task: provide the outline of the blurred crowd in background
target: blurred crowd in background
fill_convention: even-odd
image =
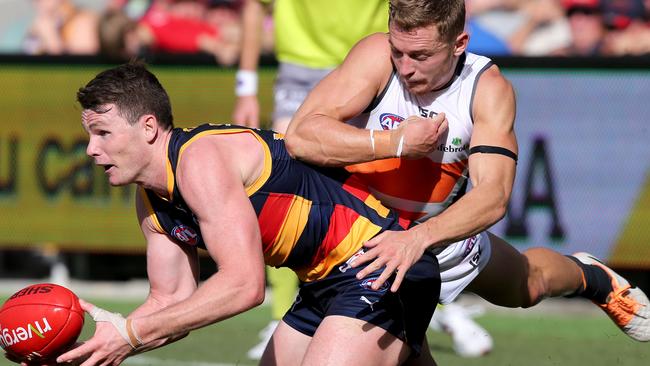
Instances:
[[[174,54],[208,54],[214,56],[217,63],[229,66],[237,63],[241,38],[240,16],[243,0],[0,0],[0,53],[39,55],[101,55],[117,61],[159,53]],[[614,56],[645,55],[650,53],[650,0],[467,0],[468,28],[471,37],[469,51],[490,56]],[[273,25],[270,10],[264,27],[263,48],[265,53],[273,54]]]

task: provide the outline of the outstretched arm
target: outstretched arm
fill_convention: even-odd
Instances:
[[[264,269],[260,234],[256,216],[244,189],[243,174],[238,160],[229,155],[229,150],[222,145],[215,145],[209,137],[197,141],[185,149],[176,174],[177,184],[185,200],[198,221],[203,239],[210,256],[219,264],[219,271],[206,280],[201,286],[195,288],[196,267],[187,265],[179,260],[181,253],[188,258],[195,258],[193,250],[180,249],[180,245],[157,235],[147,236],[148,245],[154,245],[155,249],[148,250],[148,260],[162,260],[149,266],[152,285],[151,299],[130,316],[130,330],[142,344],[133,351],[123,337],[112,324],[106,324],[91,340],[60,357],[59,362],[80,359],[90,356],[82,365],[118,365],[129,355],[135,351],[152,349],[179,338],[192,330],[217,322],[260,304],[264,297]],[[174,281],[174,275],[185,280],[171,287],[180,287],[179,296],[170,298],[159,293],[171,294],[166,281]],[[160,299],[168,303],[162,306],[156,302]]]
[[[159,232],[155,224],[142,190],[139,190],[136,199],[136,209],[141,229],[147,242],[147,270],[150,287],[150,291],[146,301],[129,315],[130,319],[141,318],[161,310],[171,305],[187,299],[196,290],[198,278],[198,260],[196,248],[180,245],[171,240],[168,236]],[[99,363],[106,362],[111,365],[117,365],[134,352],[133,348],[118,331],[117,326],[122,326],[126,328],[126,320],[115,313],[111,320],[97,321],[95,335],[83,344],[58,358],[58,362],[63,363],[72,360],[87,359],[83,365],[92,365]],[[138,349],[138,352],[153,349],[180,339],[187,335],[186,331],[155,340]],[[92,312],[96,306],[85,302],[81,302],[85,311]],[[110,345],[110,349],[103,345]]]
[[[330,73],[312,90],[294,116],[288,128],[285,138],[287,149],[293,157],[319,165],[340,166],[399,156],[408,157],[416,157],[421,156],[432,150],[440,134],[445,128],[443,115],[434,120],[414,116],[401,123],[399,129],[383,131],[374,131],[372,138],[369,130],[348,125],[344,122],[362,113],[382,91],[389,81],[393,70],[387,36],[379,33],[368,36],[355,45],[342,64]],[[400,152],[400,139],[402,147]]]

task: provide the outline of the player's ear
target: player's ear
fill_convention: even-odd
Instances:
[[[469,41],[469,35],[468,33],[463,31],[457,36],[455,41],[454,44],[454,56],[459,56],[465,52]]]
[[[155,116],[150,114],[147,114],[140,117],[140,121],[142,124],[147,142],[151,142],[155,140],[158,130],[158,122]]]

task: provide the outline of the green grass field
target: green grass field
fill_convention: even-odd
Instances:
[[[575,365],[604,366],[619,365],[630,366],[650,364],[650,345],[631,341],[613,325],[604,314],[578,316],[572,315],[540,315],[537,311],[523,317],[519,311],[516,315],[489,312],[476,320],[489,330],[495,341],[495,347],[492,353],[482,358],[470,359],[460,358],[454,354],[450,337],[444,334],[429,331],[429,341],[431,349],[439,365],[525,366]],[[246,351],[257,342],[257,333],[267,322],[271,312],[268,306],[262,306],[236,317],[192,333],[189,337],[168,346],[127,360],[126,365],[201,366],[251,365],[257,364],[246,358]],[[97,301],[98,304],[114,311],[129,312],[137,303]],[[86,339],[91,335],[94,328],[93,321],[88,319],[81,338]],[[0,365],[12,365],[7,360],[0,360]]]

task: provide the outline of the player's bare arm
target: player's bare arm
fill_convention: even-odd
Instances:
[[[130,319],[146,316],[187,298],[196,290],[198,278],[198,258],[196,248],[180,246],[158,230],[142,196],[143,192],[139,191],[136,197],[136,210],[141,229],[147,243],[147,270],[150,287],[150,291],[146,301],[129,315]],[[87,362],[106,361],[111,361],[116,364],[133,353],[133,348],[118,334],[114,325],[107,322],[97,322],[95,336],[76,349],[61,356],[58,362],[66,362],[70,360],[88,358]],[[187,336],[187,332],[157,340],[139,348],[138,352],[154,349]],[[107,338],[114,342],[120,350],[102,353],[100,344]],[[83,308],[90,313],[94,305],[82,301]],[[173,267],[176,271],[169,271]]]
[[[238,78],[236,88],[237,98],[232,118],[234,123],[251,127],[259,127],[260,120],[259,115],[260,110],[258,98],[255,89],[257,86],[256,74],[261,50],[261,40],[262,26],[264,14],[263,4],[258,0],[245,0],[242,9],[242,36]]]
[[[427,248],[446,245],[463,239],[485,230],[500,219],[505,213],[514,181],[516,162],[512,157],[499,153],[472,153],[469,158],[469,170],[473,188],[459,200],[440,214],[404,232],[385,232],[369,241],[366,245],[372,248],[355,262],[356,266],[374,259],[372,263],[359,273],[360,278],[385,265],[386,269],[375,285],[379,288],[388,277],[397,271],[396,279],[391,288],[393,292],[397,290],[405,273]],[[493,66],[481,76],[478,82],[473,105],[474,127],[470,147],[485,146],[505,149],[517,155],[517,145],[514,133],[515,103],[514,92],[511,85],[500,73],[497,66]]]
[[[197,218],[208,251],[219,267],[219,271],[208,279],[187,299],[150,316],[134,321],[134,326],[145,344],[150,341],[185,332],[211,324],[247,310],[261,303],[264,297],[264,268],[261,247],[261,239],[256,216],[244,189],[244,174],[250,170],[245,163],[256,157],[251,153],[234,157],[233,141],[219,142],[228,138],[217,136],[197,140],[184,151],[177,170],[177,184],[186,202]]]
[[[425,222],[420,230],[426,231],[425,236],[430,243],[426,246],[443,245],[457,241],[486,230],[505,215],[514,181],[518,148],[514,131],[515,109],[515,94],[510,82],[502,76],[497,66],[493,66],[480,77],[477,85],[473,107],[474,127],[470,144],[470,152],[475,148],[484,152],[471,153],[469,157],[469,175],[474,188],[441,214]]]
[[[388,81],[392,70],[389,55],[389,48],[384,34],[375,34],[367,37],[354,46],[342,64],[325,77],[311,92],[294,116],[288,128],[285,140],[288,151],[294,157],[314,163],[323,165],[336,166],[394,156],[397,142],[393,142],[395,149],[391,148],[390,131],[375,132],[374,136],[375,144],[374,152],[368,131],[341,123],[363,112]]]

